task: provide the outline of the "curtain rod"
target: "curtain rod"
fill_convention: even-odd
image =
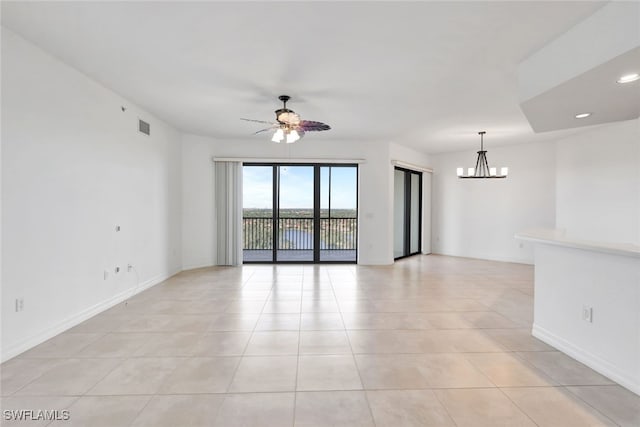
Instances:
[[[325,163],[348,164],[361,164],[366,163],[366,159],[344,159],[322,158],[297,158],[293,159],[287,158],[259,158],[237,157],[216,157],[212,157],[212,161],[240,162],[249,163]]]
[[[398,166],[413,170],[431,173],[432,173],[434,169],[421,166],[406,162],[398,160],[391,160],[391,164],[395,166]]]

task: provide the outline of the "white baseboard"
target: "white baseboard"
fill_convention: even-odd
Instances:
[[[499,256],[481,256],[474,254],[469,254],[451,253],[443,251],[433,251],[432,254],[464,258],[492,261],[512,263],[531,265],[534,264],[532,259],[526,258],[511,257]]]
[[[631,374],[623,372],[616,366],[594,354],[583,349],[539,326],[534,323],[532,330],[532,335],[562,352],[568,355],[633,392],[640,395],[640,378],[635,377]]]
[[[160,283],[180,272],[181,268],[163,275],[159,275],[135,286],[119,293],[108,299],[72,315],[53,325],[46,328],[41,331],[5,348],[3,347],[0,361],[4,362],[26,351],[67,330],[100,313],[120,303],[135,295]]]
[[[210,263],[202,263],[204,264],[199,264],[187,265],[183,266],[183,267],[182,271],[186,271],[198,269],[203,268],[215,267],[217,265]]]

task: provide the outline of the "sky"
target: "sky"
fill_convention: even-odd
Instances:
[[[285,209],[313,209],[313,166],[280,166],[280,208]],[[329,169],[331,169],[331,209],[356,209],[357,199],[357,169],[353,167],[321,167],[321,208],[328,208],[329,188]],[[267,209],[272,207],[272,166],[243,166],[243,208],[260,208]]]

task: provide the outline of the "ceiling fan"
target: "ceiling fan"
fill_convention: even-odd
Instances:
[[[241,120],[267,124],[272,125],[267,128],[259,130],[254,134],[275,130],[271,140],[277,143],[284,141],[287,143],[294,143],[303,137],[305,132],[314,131],[323,131],[331,129],[329,125],[317,121],[301,120],[299,115],[292,110],[288,109],[286,105],[290,98],[288,95],[282,95],[277,98],[283,102],[283,107],[275,111],[276,117],[276,122],[272,122],[242,118]]]

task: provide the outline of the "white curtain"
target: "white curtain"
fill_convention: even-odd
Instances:
[[[215,197],[216,264],[233,266],[242,264],[242,162],[224,161],[214,161]]]

